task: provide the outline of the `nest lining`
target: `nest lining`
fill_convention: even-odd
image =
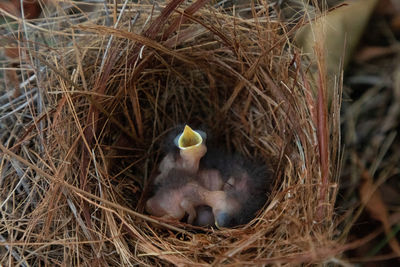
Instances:
[[[35,55],[46,69],[37,82],[43,89],[48,108],[39,128],[34,126],[22,147],[17,141],[4,160],[10,164],[13,153],[21,155],[31,163],[22,167],[27,172],[34,187],[35,205],[27,209],[14,208],[16,213],[27,218],[27,223],[19,226],[24,231],[17,236],[29,244],[17,249],[25,258],[20,262],[76,265],[80,262],[88,265],[101,262],[110,265],[139,263],[145,265],[252,264],[306,262],[313,263],[322,261],[327,257],[316,248],[332,245],[334,225],[332,221],[336,188],[333,180],[322,204],[320,200],[321,172],[315,121],[313,121],[313,93],[307,88],[300,58],[282,33],[282,24],[271,19],[266,6],[252,18],[241,18],[207,5],[187,16],[177,28],[164,36],[176,21],[182,20],[181,14],[188,6],[179,6],[167,16],[165,12],[172,3],[165,5],[153,6],[129,4],[116,29],[87,23],[72,25],[64,31],[74,30],[78,36],[51,36],[57,45],[50,50],[44,46]],[[208,128],[213,137],[231,151],[236,151],[249,158],[260,158],[274,170],[275,185],[268,202],[257,217],[248,224],[234,229],[214,230],[199,229],[182,223],[161,221],[142,214],[146,187],[162,156],[160,145],[163,139],[174,126],[184,122]],[[18,173],[11,168],[9,177],[4,183],[11,188]],[[321,204],[324,208],[324,220],[317,220],[317,211]],[[37,247],[40,242],[53,243],[49,246]],[[135,10],[141,10],[139,17],[132,21],[136,14]],[[36,126],[40,116],[34,115],[35,120]],[[331,155],[332,163],[336,155]]]

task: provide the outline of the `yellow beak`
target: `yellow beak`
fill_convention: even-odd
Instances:
[[[179,147],[180,151],[180,155],[183,160],[182,167],[188,171],[193,173],[197,173],[199,166],[200,159],[204,156],[207,150],[205,143],[206,134],[199,130],[193,131],[190,127],[186,125],[182,134],[177,136],[174,141],[175,145]]]
[[[197,131],[193,131],[188,125],[186,125],[183,132],[178,138],[177,142],[176,142],[178,147],[183,150],[191,148],[196,146],[200,146],[203,142],[203,138],[202,137]]]

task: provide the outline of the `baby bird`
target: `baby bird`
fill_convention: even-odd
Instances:
[[[232,155],[214,146],[207,149],[205,144],[206,134],[198,130],[194,131],[187,125],[184,130],[181,134],[173,133],[167,140],[168,153],[162,161],[159,167],[160,174],[155,179],[154,184],[158,187],[154,196],[147,201],[146,208],[149,213],[156,216],[172,218],[180,220],[188,213],[188,222],[201,226],[231,227],[249,222],[267,201],[267,193],[270,189],[271,183],[271,174],[265,164],[261,164],[247,160],[238,154]]]
[[[236,209],[228,209],[223,212],[219,212],[215,218],[215,224],[219,227],[231,227],[247,223],[251,220],[267,201],[267,194],[271,189],[272,180],[271,182],[272,175],[268,168],[263,164],[248,160],[237,154],[232,155],[225,152],[221,149],[217,149],[212,147],[202,159],[200,165],[202,170],[216,170],[220,175],[220,179],[223,183],[222,189],[226,194],[226,199],[233,199],[237,204]]]
[[[164,180],[162,180],[155,192],[154,196],[147,200],[146,205],[146,211],[152,215],[169,219],[181,220],[187,213],[188,215],[187,222],[191,224],[193,223],[196,217],[198,217],[200,221],[204,220],[209,223],[209,210],[198,216],[196,208],[204,209],[204,207],[211,207],[213,218],[218,218],[227,213],[231,214],[235,210],[239,208],[239,204],[236,199],[230,198],[225,192],[220,190],[216,191],[212,191],[208,190],[201,185],[198,178],[191,174],[185,171],[176,169],[172,169],[168,174]]]
[[[207,150],[205,144],[206,134],[200,130],[193,131],[187,124],[180,134],[177,133],[178,128],[170,134],[165,143],[164,150],[166,150],[167,154],[160,163],[159,168],[160,174],[155,178],[154,183],[157,184],[161,182],[168,174],[169,170],[176,169],[185,170],[186,172],[194,174],[198,172],[200,159],[206,154]]]
[[[214,191],[221,191],[225,183],[222,179],[221,174],[217,170],[213,169],[207,169],[209,170],[201,169],[198,174],[198,180],[207,190]],[[196,208],[197,217],[193,223],[195,226],[209,227],[215,226],[215,220],[214,216],[213,211],[210,206],[200,206]]]
[[[215,220],[213,212],[211,207],[203,205],[197,207],[196,210],[197,215],[193,223],[193,225],[197,226],[206,227],[211,227],[215,226]]]

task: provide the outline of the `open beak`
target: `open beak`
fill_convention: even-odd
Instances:
[[[195,131],[191,129],[192,128],[187,125],[186,125],[183,132],[175,138],[174,143],[182,150],[186,150],[193,149],[196,147],[200,146],[203,142],[203,137],[205,134],[201,131]]]
[[[199,162],[201,158],[206,154],[207,149],[204,143],[206,136],[204,132],[198,130],[194,131],[187,125],[186,125],[183,132],[175,138],[174,142],[176,146],[180,149],[180,154],[182,158],[185,162],[184,165],[186,169],[192,172],[197,172],[199,166]]]

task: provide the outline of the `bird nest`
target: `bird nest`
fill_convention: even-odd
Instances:
[[[57,8],[35,23],[19,20],[24,37],[19,42],[22,97],[28,104],[2,120],[4,132],[1,137],[1,193],[2,203],[1,237],[8,245],[0,248],[2,263],[13,261],[22,265],[132,265],[136,263],[147,265],[257,264],[278,263],[317,263],[325,261],[338,253],[334,238],[335,224],[333,207],[336,196],[336,184],[338,149],[338,98],[334,98],[328,108],[323,96],[325,91],[323,67],[318,69],[320,82],[313,82],[299,52],[289,41],[297,26],[279,21],[270,6],[264,3],[233,8],[200,1],[187,2],[176,0],[154,4],[124,2],[117,5],[75,3]],[[251,159],[259,159],[273,170],[273,190],[269,193],[269,200],[252,221],[245,225],[224,229],[207,229],[175,221],[163,220],[146,214],[144,208],[149,180],[156,173],[158,164],[164,155],[161,150],[163,140],[175,126],[183,123],[204,127],[222,147]],[[90,7],[90,12],[81,11]]]

